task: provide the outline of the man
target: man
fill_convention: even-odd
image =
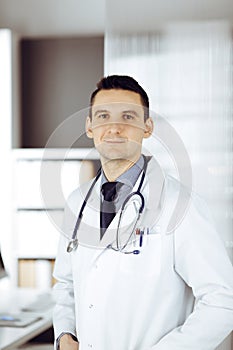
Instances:
[[[90,112],[86,124],[87,137],[93,138],[95,146],[99,153],[102,167],[101,173],[92,184],[86,184],[72,193],[68,200],[65,211],[63,233],[60,240],[54,275],[58,282],[54,290],[57,302],[54,312],[54,324],[56,343],[62,350],[86,350],[91,348],[101,350],[179,350],[183,349],[198,350],[214,350],[233,328],[233,280],[232,267],[221,241],[210,223],[207,210],[200,199],[172,178],[164,175],[153,157],[145,157],[142,153],[142,141],[153,133],[153,122],[149,115],[149,102],[146,92],[133,78],[126,76],[109,76],[101,80],[91,97]],[[182,203],[187,203],[182,220],[173,222],[173,214],[181,194]],[[68,254],[67,247],[75,225],[77,229],[78,245]]]

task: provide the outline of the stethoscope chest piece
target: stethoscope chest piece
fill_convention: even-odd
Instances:
[[[77,249],[79,243],[77,238],[73,239],[71,239],[67,247],[67,252],[69,253]]]

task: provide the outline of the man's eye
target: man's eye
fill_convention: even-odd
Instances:
[[[102,114],[100,114],[98,115],[98,119],[107,119],[108,115],[109,114],[104,113]]]
[[[134,116],[130,114],[124,114],[123,117],[125,120],[133,120],[134,118]]]

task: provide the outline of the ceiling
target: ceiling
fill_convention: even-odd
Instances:
[[[0,0],[0,28],[9,28],[16,32],[22,37],[39,37],[74,36],[95,35],[104,34],[106,30],[112,30],[122,32],[136,32],[156,29],[165,22],[174,21],[189,21],[226,20],[233,23],[233,0],[135,0],[29,0]]]
[[[0,27],[10,28],[16,32],[22,37],[38,37],[71,36],[84,35],[103,34],[104,32],[105,16],[105,0],[19,0],[0,0]]]

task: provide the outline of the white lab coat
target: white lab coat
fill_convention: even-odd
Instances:
[[[143,185],[142,192],[145,197],[145,210],[140,223],[140,227],[150,227],[150,234],[145,236],[140,254],[125,254],[101,248],[115,239],[115,230],[119,214],[114,219],[104,236],[102,246],[99,245],[99,210],[100,200],[99,195],[100,179],[97,183],[85,209],[79,232],[80,244],[77,249],[69,254],[66,250],[68,242],[71,236],[77,214],[83,201],[83,195],[87,190],[89,185],[77,190],[70,196],[66,207],[63,226],[64,234],[61,235],[54,273],[54,277],[58,280],[54,292],[57,303],[54,312],[54,326],[56,339],[61,332],[69,332],[77,336],[80,342],[80,350],[96,349],[102,350],[213,350],[233,330],[233,270],[222,242],[209,220],[207,209],[199,198],[193,194],[182,222],[168,233],[169,222],[177,202],[180,186],[176,180],[167,176],[165,182],[158,176],[156,163],[153,158],[149,163],[146,178]],[[127,211],[125,224],[129,224],[135,213],[132,204]],[[188,192],[183,191],[182,198],[183,202],[187,199]],[[163,209],[158,217],[159,208]]]

